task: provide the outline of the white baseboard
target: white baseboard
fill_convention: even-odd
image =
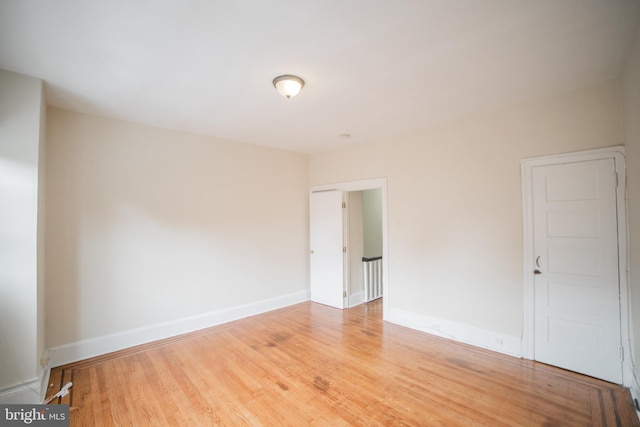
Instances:
[[[5,404],[38,404],[44,401],[48,387],[48,383],[51,369],[48,365],[41,368],[40,372],[38,377],[16,386],[0,391],[0,405]],[[48,356],[46,350],[42,360],[48,362]]]
[[[39,379],[35,378],[17,386],[5,390],[0,392],[0,405],[11,404],[38,404],[42,402],[40,395],[40,387],[41,383]]]
[[[349,307],[353,307],[357,305],[362,304],[364,301],[364,291],[360,291],[349,296]]]
[[[435,318],[395,309],[389,309],[388,321],[404,326],[431,334],[487,349],[516,357],[521,357],[521,339],[519,338],[447,320]]]
[[[49,391],[49,383],[51,368],[50,366],[46,366],[42,371],[38,382],[39,384],[40,402],[44,402],[47,396],[47,392]]]
[[[48,349],[50,353],[50,361],[49,366],[55,367],[154,341],[163,339],[218,325],[273,310],[310,300],[310,294],[309,289],[293,293],[244,305],[232,307],[199,315],[104,336],[72,343]]]

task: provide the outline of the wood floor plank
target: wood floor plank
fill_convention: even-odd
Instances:
[[[45,395],[45,401],[54,396],[63,386],[62,381],[62,370],[58,369],[53,369],[50,373],[48,386]],[[56,398],[50,402],[53,403],[60,403],[59,398]]]
[[[354,426],[603,426],[640,426],[628,390],[616,385],[531,361],[523,360],[443,339],[382,321],[382,302],[378,301],[347,310],[339,310],[313,303],[304,303],[190,334],[152,343],[54,369],[51,376],[53,382],[74,381],[72,392],[66,401],[74,408],[71,415],[71,426],[165,425],[170,426]]]

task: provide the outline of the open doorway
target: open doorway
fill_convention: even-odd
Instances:
[[[370,302],[383,297],[383,278],[382,274],[383,246],[382,195],[382,188],[366,190],[347,192],[347,239],[347,279],[348,307],[352,307],[362,303]]]
[[[355,181],[314,186],[310,189],[310,229],[311,245],[310,249],[311,263],[310,268],[311,300],[340,308],[352,307],[352,302],[350,284],[351,280],[350,273],[356,269],[362,269],[362,257],[364,253],[364,246],[358,245],[362,250],[359,262],[351,264],[351,255],[348,250],[347,246],[351,246],[348,233],[348,213],[346,208],[349,193],[376,189],[381,190],[378,194],[380,201],[382,259],[380,260],[382,273],[382,298],[383,320],[387,318],[390,293],[388,260],[387,199],[387,184],[386,177],[366,180]],[[337,305],[313,299],[319,292],[339,295],[343,298]],[[332,209],[335,204],[332,200],[327,200],[327,210],[331,206],[330,213],[320,208],[325,205],[319,202],[334,198],[329,194],[335,194],[343,209]],[[330,219],[342,222],[342,231],[328,230],[325,223]],[[323,274],[328,271],[341,272],[342,281],[339,277],[331,280],[325,280]],[[333,236],[331,242],[338,240],[338,244],[323,244],[327,234]],[[342,258],[328,257],[329,253],[333,254],[337,250]],[[358,299],[356,295],[353,304]]]

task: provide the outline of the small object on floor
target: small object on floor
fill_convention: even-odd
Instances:
[[[72,387],[73,383],[69,382],[64,386],[54,395],[44,401],[44,405],[49,403],[54,399],[58,397],[63,397],[69,394],[69,389]]]

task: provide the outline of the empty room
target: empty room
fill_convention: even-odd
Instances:
[[[640,426],[640,188],[640,0],[460,0],[158,1],[4,0],[0,2],[0,425],[23,423],[30,412],[62,417],[64,425],[431,426]]]

